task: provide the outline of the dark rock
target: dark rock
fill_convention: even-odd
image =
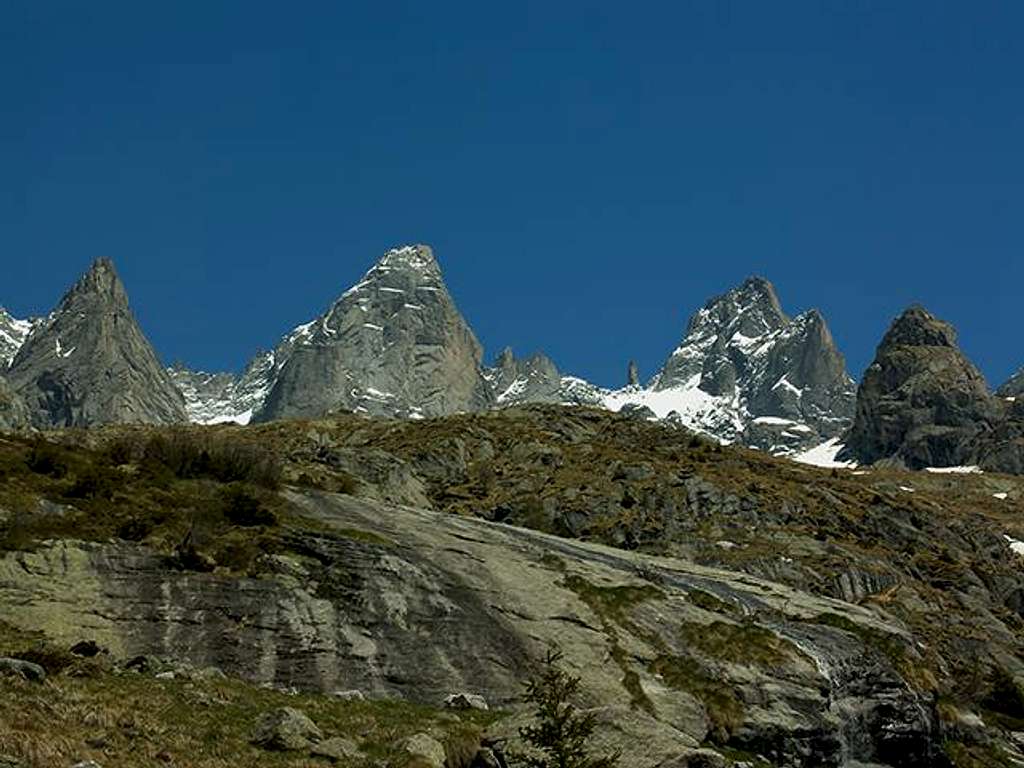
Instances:
[[[1024,472],[1024,421],[1019,421],[1014,409],[990,394],[983,375],[960,352],[953,327],[915,305],[897,318],[883,339],[858,389],[857,411],[844,456],[868,465],[881,461],[913,469],[979,464],[988,469],[1009,472]]]
[[[628,403],[621,408],[619,413],[628,418],[647,421],[656,419],[657,417],[654,411],[647,406],[634,403]]]
[[[638,366],[634,360],[630,360],[627,369],[627,378],[626,387],[639,387],[640,383]]]
[[[103,650],[97,643],[91,640],[87,640],[76,643],[70,647],[69,652],[75,655],[87,658],[91,658],[100,654]]]
[[[0,674],[19,677],[23,678],[31,682],[43,682],[46,678],[46,673],[43,667],[33,663],[19,659],[7,658],[0,658]]]

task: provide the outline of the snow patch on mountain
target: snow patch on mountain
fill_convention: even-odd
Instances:
[[[47,320],[44,318],[20,319],[14,317],[4,308],[0,306],[0,371],[8,368],[19,351],[33,331]]]

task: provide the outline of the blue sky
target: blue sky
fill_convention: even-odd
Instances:
[[[815,306],[824,312],[855,376],[862,372],[893,315],[916,300],[958,325],[964,348],[995,383],[1024,363],[1021,325],[1024,231],[1024,4],[1004,2],[615,2],[422,3],[15,2],[0,5],[0,213],[1,303],[20,315],[46,311],[95,256],[111,256],[126,282],[137,314],[161,355],[209,369],[235,368],[287,330],[319,313],[390,245],[432,243],[457,301],[492,358],[506,343],[522,354],[542,347],[564,369],[606,384],[620,384],[631,356],[649,376],[679,340],[687,316],[706,299],[755,273],[770,277],[791,313]]]

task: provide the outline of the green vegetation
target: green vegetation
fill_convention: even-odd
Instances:
[[[41,642],[39,637],[0,623],[0,655],[12,655],[42,663],[51,674],[43,685],[0,675],[0,754],[20,759],[27,768],[49,768],[88,759],[122,768],[146,768],[167,763],[182,768],[233,768],[239,764],[304,768],[317,763],[301,753],[268,753],[247,743],[254,725],[263,712],[285,706],[301,709],[330,737],[338,735],[355,740],[371,765],[398,759],[397,745],[404,737],[427,731],[452,750],[466,752],[483,727],[498,719],[499,713],[460,712],[461,722],[453,722],[447,713],[398,701],[342,701],[321,695],[289,695],[236,680],[195,678],[164,680],[117,670],[102,656],[85,660]]]
[[[62,442],[10,437],[0,439],[0,509],[10,510],[8,517],[0,517],[0,551],[32,549],[45,539],[68,538],[98,541],[117,539],[142,543],[173,558],[178,567],[202,571],[220,567],[236,573],[258,573],[260,556],[289,550],[288,526],[315,527],[307,521],[300,521],[284,497],[278,493],[283,467],[272,448],[238,433],[186,428],[163,429],[121,428],[108,431],[61,433]],[[384,545],[388,542],[369,533],[353,529],[330,534],[373,545]]]
[[[798,649],[789,642],[779,637],[769,630],[749,623],[732,623],[721,621],[715,621],[709,624],[687,624],[682,626],[680,633],[685,646],[716,660],[767,666],[783,664],[799,654]]]
[[[526,683],[525,702],[532,706],[534,723],[520,728],[520,735],[531,750],[517,755],[517,760],[529,768],[613,768],[619,759],[619,754],[592,757],[590,743],[597,726],[596,716],[592,712],[580,713],[571,701],[579,694],[580,679],[567,673],[558,666],[562,655],[549,650],[541,671]]]
[[[699,589],[693,589],[686,594],[689,601],[698,607],[710,612],[722,614],[734,614],[738,612],[738,608],[731,604],[721,600],[710,593]]]
[[[742,724],[745,711],[743,705],[732,688],[718,679],[694,658],[667,654],[658,657],[650,664],[650,672],[661,676],[668,686],[689,693],[700,701],[704,706],[711,724],[711,739],[719,744],[727,743],[733,731]]]

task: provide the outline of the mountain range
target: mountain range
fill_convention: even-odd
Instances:
[[[886,461],[911,468],[976,465],[995,470],[1024,472],[1024,404],[1015,401],[1024,391],[1024,370],[994,393],[957,348],[954,329],[919,308],[911,308],[892,324],[860,386],[850,377],[822,314],[814,309],[789,318],[771,282],[755,276],[708,302],[692,315],[679,343],[650,382],[641,383],[631,363],[621,389],[607,389],[564,373],[542,352],[520,358],[507,348],[486,366],[481,346],[446,287],[440,266],[429,246],[413,245],[390,250],[322,314],[285,335],[271,350],[256,354],[241,374],[194,371],[181,362],[164,368],[131,312],[126,292],[109,259],[98,259],[46,318],[16,319],[0,308],[0,427],[84,426],[107,423],[260,422],[286,418],[314,418],[340,410],[377,416],[418,419],[533,403],[589,405],[671,423],[713,438],[822,464]]]

